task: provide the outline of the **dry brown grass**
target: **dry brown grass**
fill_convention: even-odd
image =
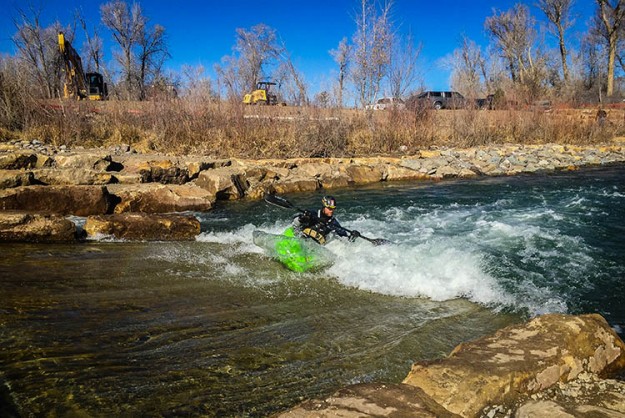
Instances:
[[[25,107],[21,125],[17,130],[15,125],[0,126],[0,136],[5,140],[18,136],[24,139],[37,139],[57,145],[96,147],[127,144],[139,150],[175,154],[199,154],[220,157],[258,158],[333,157],[409,154],[432,146],[467,147],[508,143],[529,144],[550,143],[573,144],[598,144],[625,133],[624,110],[608,109],[608,119],[601,123],[595,120],[596,110],[476,110],[435,111],[431,110],[374,112],[369,111],[308,108],[244,106],[238,103],[208,103],[177,100],[158,102],[62,102],[34,103]]]

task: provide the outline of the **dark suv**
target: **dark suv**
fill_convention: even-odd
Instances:
[[[466,99],[460,93],[453,91],[427,91],[420,94],[416,98],[416,103],[421,106],[433,108],[437,110],[444,109],[457,109],[466,107]]]

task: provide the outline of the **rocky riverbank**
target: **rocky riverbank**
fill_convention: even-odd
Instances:
[[[361,158],[310,158],[270,160],[215,159],[205,156],[173,156],[135,153],[130,146],[118,146],[108,149],[70,149],[45,145],[37,141],[0,143],[0,241],[69,242],[101,234],[141,240],[192,239],[199,231],[199,224],[189,227],[189,215],[183,216],[179,212],[210,211],[217,200],[260,199],[266,193],[288,193],[338,188],[385,181],[411,181],[510,175],[565,170],[625,162],[625,138],[616,138],[613,142],[597,147],[546,145],[512,145],[463,149],[427,149],[413,155]],[[87,217],[88,229],[75,228],[68,233],[66,221],[69,215]],[[158,218],[145,214],[162,214]],[[99,217],[97,222],[89,217]]]
[[[445,359],[415,364],[402,384],[360,384],[345,388],[325,399],[307,401],[299,406],[277,416],[282,418],[327,417],[515,417],[519,418],[532,417],[625,417],[625,381],[607,378],[625,372],[625,345],[600,315],[544,315],[524,324],[507,327],[490,336],[461,344]]]

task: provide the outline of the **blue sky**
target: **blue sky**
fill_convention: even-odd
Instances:
[[[336,67],[329,53],[343,37],[350,38],[355,30],[354,18],[357,14],[359,0],[319,0],[309,1],[287,0],[259,0],[175,1],[152,0],[139,2],[152,25],[158,23],[166,28],[171,56],[166,68],[177,70],[184,64],[205,66],[208,76],[213,77],[213,67],[223,56],[231,54],[237,28],[250,28],[259,23],[264,23],[274,28],[285,43],[297,68],[303,73],[313,93],[327,87]],[[506,11],[519,1],[505,0],[394,0],[394,20],[402,33],[411,32],[415,40],[422,44],[420,68],[426,88],[433,89],[449,89],[449,71],[441,66],[441,59],[450,54],[457,48],[463,34],[483,45],[489,42],[483,26],[485,18],[493,14],[493,8]],[[57,19],[64,24],[71,24],[74,10],[79,9],[92,25],[100,25],[99,6],[105,2],[101,0],[0,0],[0,9],[4,11],[0,17],[0,53],[14,53],[11,38],[15,31],[12,19],[17,4],[23,9],[27,3],[43,9],[42,23],[45,27]],[[577,0],[574,10],[577,16],[575,31],[584,31],[594,8],[595,0]],[[543,19],[541,12],[535,8],[533,0],[521,2],[530,6],[533,15],[539,20]],[[105,50],[109,60],[114,44],[105,37]],[[79,30],[79,36],[74,46],[81,51],[82,37]]]

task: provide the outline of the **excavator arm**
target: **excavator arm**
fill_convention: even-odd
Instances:
[[[64,97],[69,98],[84,99],[88,97],[89,91],[85,74],[83,70],[81,58],[72,46],[70,42],[66,40],[63,32],[59,32],[58,37],[60,52],[63,58],[64,64],[65,79],[64,88]]]

